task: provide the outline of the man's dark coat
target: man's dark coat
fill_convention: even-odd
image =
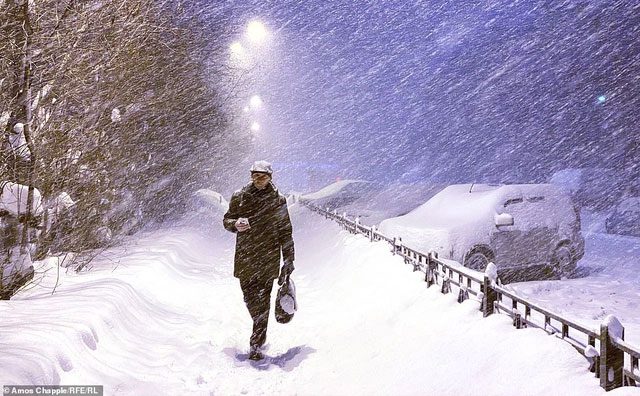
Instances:
[[[229,231],[237,233],[234,269],[234,277],[241,279],[274,279],[279,276],[281,252],[285,262],[294,262],[294,245],[292,237],[292,227],[287,206],[286,198],[280,194],[271,182],[263,190],[259,190],[251,183],[233,194],[227,212],[224,216],[223,225]],[[238,232],[235,226],[237,219],[242,217],[249,218],[250,229],[243,232]]]

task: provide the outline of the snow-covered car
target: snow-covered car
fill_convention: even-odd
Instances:
[[[606,219],[605,224],[607,233],[637,236],[640,236],[640,197],[631,197],[624,199],[617,205],[614,208]]]
[[[552,176],[549,182],[562,188],[570,194],[577,205],[583,208],[600,211],[609,209],[614,206],[624,188],[624,183],[622,177],[617,174],[615,170],[606,168],[569,168],[555,172]]]
[[[380,229],[386,236],[400,237],[406,245],[424,252],[435,251],[443,258],[455,260],[472,269],[483,270],[489,262],[494,262],[499,270],[527,270],[528,277],[535,277],[538,270],[550,268],[559,274],[571,272],[584,253],[584,240],[581,234],[579,212],[568,195],[557,187],[549,184],[495,185],[480,184],[466,184],[447,187],[424,204],[408,214],[381,222]]]
[[[441,183],[417,182],[416,183],[404,184],[397,183],[381,186],[372,194],[368,194],[345,206],[340,208],[340,210],[352,215],[358,216],[361,223],[368,226],[375,225],[377,226],[382,220],[403,215],[414,209],[432,197],[447,186]]]
[[[302,196],[301,199],[307,201],[311,201],[318,206],[331,209],[341,208],[352,203],[361,198],[370,196],[380,189],[380,185],[372,182],[361,180],[340,180],[323,188],[316,192],[308,194]]]

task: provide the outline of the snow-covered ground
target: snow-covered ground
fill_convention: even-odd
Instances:
[[[211,229],[193,224],[142,234],[93,261],[91,271],[59,273],[54,259],[41,263],[42,282],[0,304],[0,384],[103,384],[107,395],[232,394],[368,395],[372,394],[425,395],[531,395],[546,394],[587,395],[605,394],[592,374],[587,371],[587,362],[571,346],[537,329],[515,330],[507,317],[498,314],[483,320],[475,300],[457,304],[453,295],[442,295],[435,288],[427,289],[420,274],[411,272],[398,256],[392,256],[386,243],[371,243],[363,237],[351,235],[303,208],[295,205],[291,210],[294,223],[297,258],[295,276],[300,308],[292,322],[282,326],[271,319],[266,360],[258,363],[246,361],[250,324],[237,281],[232,276],[233,234],[224,233],[217,224]],[[610,394],[640,394],[640,388],[620,388]]]
[[[582,231],[585,238],[585,256],[579,261],[576,273],[569,279],[518,283],[510,285],[518,294],[554,311],[597,329],[606,315],[614,314],[625,327],[625,339],[640,347],[640,238],[629,236],[607,234],[604,229],[604,220],[607,215],[582,211]]]
[[[537,281],[514,283],[508,286],[520,295],[545,307],[592,328],[598,328],[605,317],[610,314],[615,315],[625,327],[625,339],[640,347],[640,238],[606,233],[605,222],[608,212],[581,211],[581,227],[585,242],[585,256],[579,261],[577,269],[570,279]],[[379,220],[398,216],[397,208],[402,207],[405,212],[422,205],[429,196],[423,192],[424,187],[416,187],[416,193],[408,194],[398,191],[399,195],[385,196],[384,200],[358,200],[348,206],[348,210],[340,208],[337,212],[360,213],[375,212],[375,218]],[[418,236],[422,231],[417,227],[416,232]],[[411,235],[401,235],[405,240]],[[388,203],[382,206],[378,201]],[[366,225],[366,217],[361,219]],[[419,250],[419,246],[410,246]],[[380,196],[389,194],[381,192]],[[388,205],[392,200],[394,205]],[[402,203],[396,205],[396,200]],[[424,237],[428,236],[425,230]]]

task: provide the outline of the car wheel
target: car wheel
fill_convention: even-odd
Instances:
[[[556,248],[552,257],[551,264],[552,270],[561,278],[570,274],[575,270],[576,266],[576,262],[572,252],[569,246],[563,245]]]
[[[476,251],[471,253],[466,257],[464,265],[469,268],[474,270],[481,271],[485,271],[487,266],[490,261],[488,257],[484,253]]]

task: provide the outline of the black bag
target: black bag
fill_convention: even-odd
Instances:
[[[278,323],[287,323],[291,321],[297,309],[297,304],[296,299],[294,282],[293,282],[288,275],[286,279],[278,290],[276,299],[275,316]]]

